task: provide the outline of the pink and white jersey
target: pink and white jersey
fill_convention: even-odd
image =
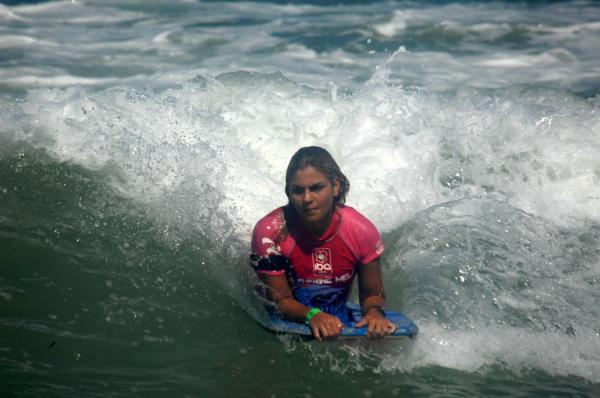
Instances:
[[[260,270],[258,272],[274,275],[287,273],[291,283],[291,288],[296,299],[306,305],[318,307],[329,312],[336,312],[339,305],[345,304],[358,267],[373,261],[379,257],[384,249],[379,232],[367,218],[351,207],[343,205],[337,205],[332,218],[332,223],[322,236],[317,238],[309,234],[302,226],[300,220],[296,220],[292,225],[286,225],[283,207],[278,208],[261,219],[255,226],[252,241],[252,254],[259,259],[271,256],[283,256],[290,260],[291,265],[285,270],[270,271]]]

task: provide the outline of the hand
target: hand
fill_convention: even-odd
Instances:
[[[342,322],[337,317],[324,312],[320,312],[314,315],[310,321],[310,325],[312,332],[314,336],[317,340],[321,341],[325,339],[332,339],[337,337],[341,332],[344,326]]]
[[[370,308],[360,321],[354,326],[358,328],[368,326],[367,335],[365,335],[369,338],[375,338],[379,339],[392,334],[396,331],[397,325],[392,322],[384,317],[376,308]]]

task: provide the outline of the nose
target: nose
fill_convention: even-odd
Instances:
[[[312,200],[312,196],[310,191],[309,189],[305,189],[302,198],[303,202],[310,202]]]

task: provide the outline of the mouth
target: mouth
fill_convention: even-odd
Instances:
[[[311,215],[315,214],[318,210],[318,208],[308,208],[310,209],[305,209],[304,212],[306,215]]]

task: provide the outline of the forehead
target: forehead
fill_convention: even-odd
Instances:
[[[297,170],[293,175],[290,182],[293,185],[311,185],[317,183],[323,183],[329,181],[327,176],[321,171],[317,169],[312,166],[308,166],[304,168]]]

